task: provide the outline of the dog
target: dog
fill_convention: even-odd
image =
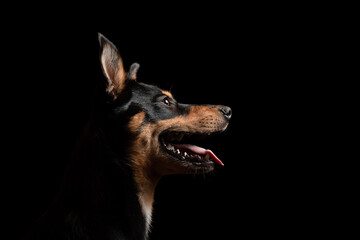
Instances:
[[[136,62],[131,65],[128,72],[125,71],[121,57],[115,45],[99,32],[100,54],[100,62],[105,80],[103,95],[95,105],[90,119],[86,125],[64,176],[62,185],[53,203],[40,218],[26,239],[109,240],[142,240],[148,238],[150,228],[155,188],[162,176],[170,174],[190,174],[207,173],[213,170],[215,164],[223,165],[222,161],[210,150],[193,144],[212,135],[220,133],[227,129],[232,113],[231,108],[223,105],[195,105],[178,103],[169,91],[163,90],[155,86],[137,81],[137,74],[140,65]]]

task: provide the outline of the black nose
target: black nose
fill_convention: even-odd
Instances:
[[[223,106],[219,108],[219,110],[225,117],[225,119],[226,117],[229,121],[232,115],[232,111],[231,108],[226,106]]]

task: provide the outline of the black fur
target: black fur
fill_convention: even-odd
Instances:
[[[109,139],[105,130],[90,124],[85,131],[83,136],[78,145],[73,157],[74,161],[71,162],[65,175],[61,189],[56,199],[43,218],[41,218],[33,233],[29,239],[144,239],[145,233],[145,223],[137,197],[137,190],[132,175],[132,170],[127,162],[126,156],[121,156],[121,150],[113,151]],[[128,144],[125,142],[120,142],[120,144]]]

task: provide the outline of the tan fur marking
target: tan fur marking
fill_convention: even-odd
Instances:
[[[141,204],[142,210],[146,220],[146,230],[148,231],[150,227],[151,223],[152,207],[154,199],[154,194],[156,185],[160,177],[156,177],[152,176],[150,169],[151,169],[150,164],[151,160],[150,159],[149,152],[151,151],[150,138],[151,133],[148,127],[142,127],[141,131],[139,131],[144,121],[145,117],[145,112],[140,112],[132,117],[129,122],[128,126],[130,130],[133,134],[134,140],[132,145],[130,149],[130,156],[131,156],[134,173],[134,178],[138,188],[138,197]]]
[[[131,117],[131,118],[129,122],[128,126],[131,132],[136,133],[140,128],[145,118],[145,112],[141,112]]]
[[[116,84],[114,84],[117,96],[120,92],[121,93],[125,86],[126,76],[126,74],[123,68],[120,68],[120,69],[117,74],[116,77]]]
[[[167,96],[171,98],[173,98],[173,96],[169,91],[163,90],[162,89],[162,93]]]

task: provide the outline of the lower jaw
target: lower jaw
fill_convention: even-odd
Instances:
[[[206,173],[212,171],[214,168],[214,162],[210,160],[209,161],[209,156],[200,155],[189,151],[186,152],[182,150],[177,150],[173,145],[166,142],[162,139],[163,140],[160,140],[161,149],[169,156],[171,160],[176,162],[177,163],[187,172],[184,173]],[[179,171],[183,171],[181,170],[179,169]]]
[[[198,173],[196,172],[206,173],[212,171],[214,168],[214,164],[212,161],[206,160],[201,158],[197,161],[193,159],[190,160],[182,157],[180,156],[175,156],[167,151],[165,149],[165,152],[169,155],[171,159],[181,165],[181,167],[184,167],[186,172],[184,173]]]

